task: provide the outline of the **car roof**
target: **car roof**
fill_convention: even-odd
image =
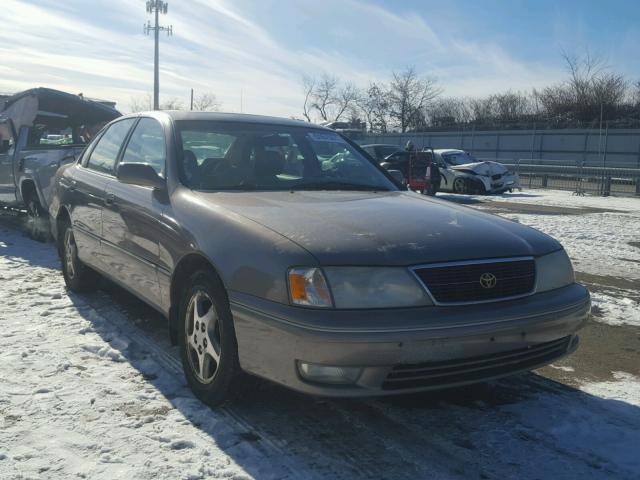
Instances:
[[[36,108],[40,111],[50,112],[70,116],[83,116],[94,121],[108,121],[121,116],[120,112],[114,108],[94,100],[89,99],[82,96],[68,93],[63,91],[42,87],[38,87],[22,91],[4,99],[4,105],[0,104],[0,111],[8,110],[10,106],[27,97],[35,97],[38,101]]]
[[[180,121],[208,121],[223,122],[244,123],[298,127],[304,127],[330,131],[334,131],[325,127],[300,120],[291,119],[269,116],[235,113],[209,112],[200,112],[173,110],[168,110],[164,111],[142,112],[130,115],[137,116],[148,114],[154,115],[165,115],[173,120]]]

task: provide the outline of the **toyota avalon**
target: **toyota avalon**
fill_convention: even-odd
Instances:
[[[59,169],[51,210],[53,233],[58,242],[66,285],[75,292],[92,288],[101,274],[124,287],[166,316],[173,341],[179,345],[186,378],[197,396],[211,405],[219,405],[240,390],[244,373],[260,376],[301,392],[332,396],[384,395],[464,385],[538,368],[574,351],[590,310],[589,292],[575,281],[571,263],[562,245],[547,235],[509,220],[406,191],[358,146],[332,130],[297,121],[248,115],[181,112],[150,112],[121,117],[107,125],[76,162]]]

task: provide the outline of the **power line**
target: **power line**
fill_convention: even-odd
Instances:
[[[147,13],[154,14],[155,18],[155,27],[149,20],[144,27],[144,31],[147,36],[152,30],[154,33],[154,104],[153,106],[154,110],[159,110],[159,35],[160,31],[166,31],[168,36],[171,36],[173,32],[172,25],[166,26],[167,27],[159,25],[159,13],[167,14],[168,10],[168,3],[161,0],[148,0],[146,3],[146,9]]]

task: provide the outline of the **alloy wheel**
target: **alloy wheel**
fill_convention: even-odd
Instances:
[[[77,254],[77,248],[73,234],[72,229],[67,229],[65,233],[64,244],[64,256],[65,268],[68,278],[72,280],[75,276],[75,258]]]
[[[185,342],[187,349],[187,357],[192,371],[198,381],[204,384],[212,383],[218,370],[221,356],[221,343],[219,317],[210,296],[204,290],[198,290],[192,295],[186,312],[185,327]]]

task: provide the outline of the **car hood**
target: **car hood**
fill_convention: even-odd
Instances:
[[[434,262],[535,255],[545,254],[561,248],[557,241],[538,231],[511,221],[448,202],[408,192],[369,192],[298,191],[294,192],[217,192],[196,194],[217,209],[221,207],[229,210],[278,233],[310,252],[323,265],[412,265]]]
[[[478,175],[487,176],[492,176],[497,174],[501,175],[509,171],[504,165],[497,162],[489,161],[484,161],[482,162],[478,162],[467,164],[450,167],[455,171],[472,171]]]

